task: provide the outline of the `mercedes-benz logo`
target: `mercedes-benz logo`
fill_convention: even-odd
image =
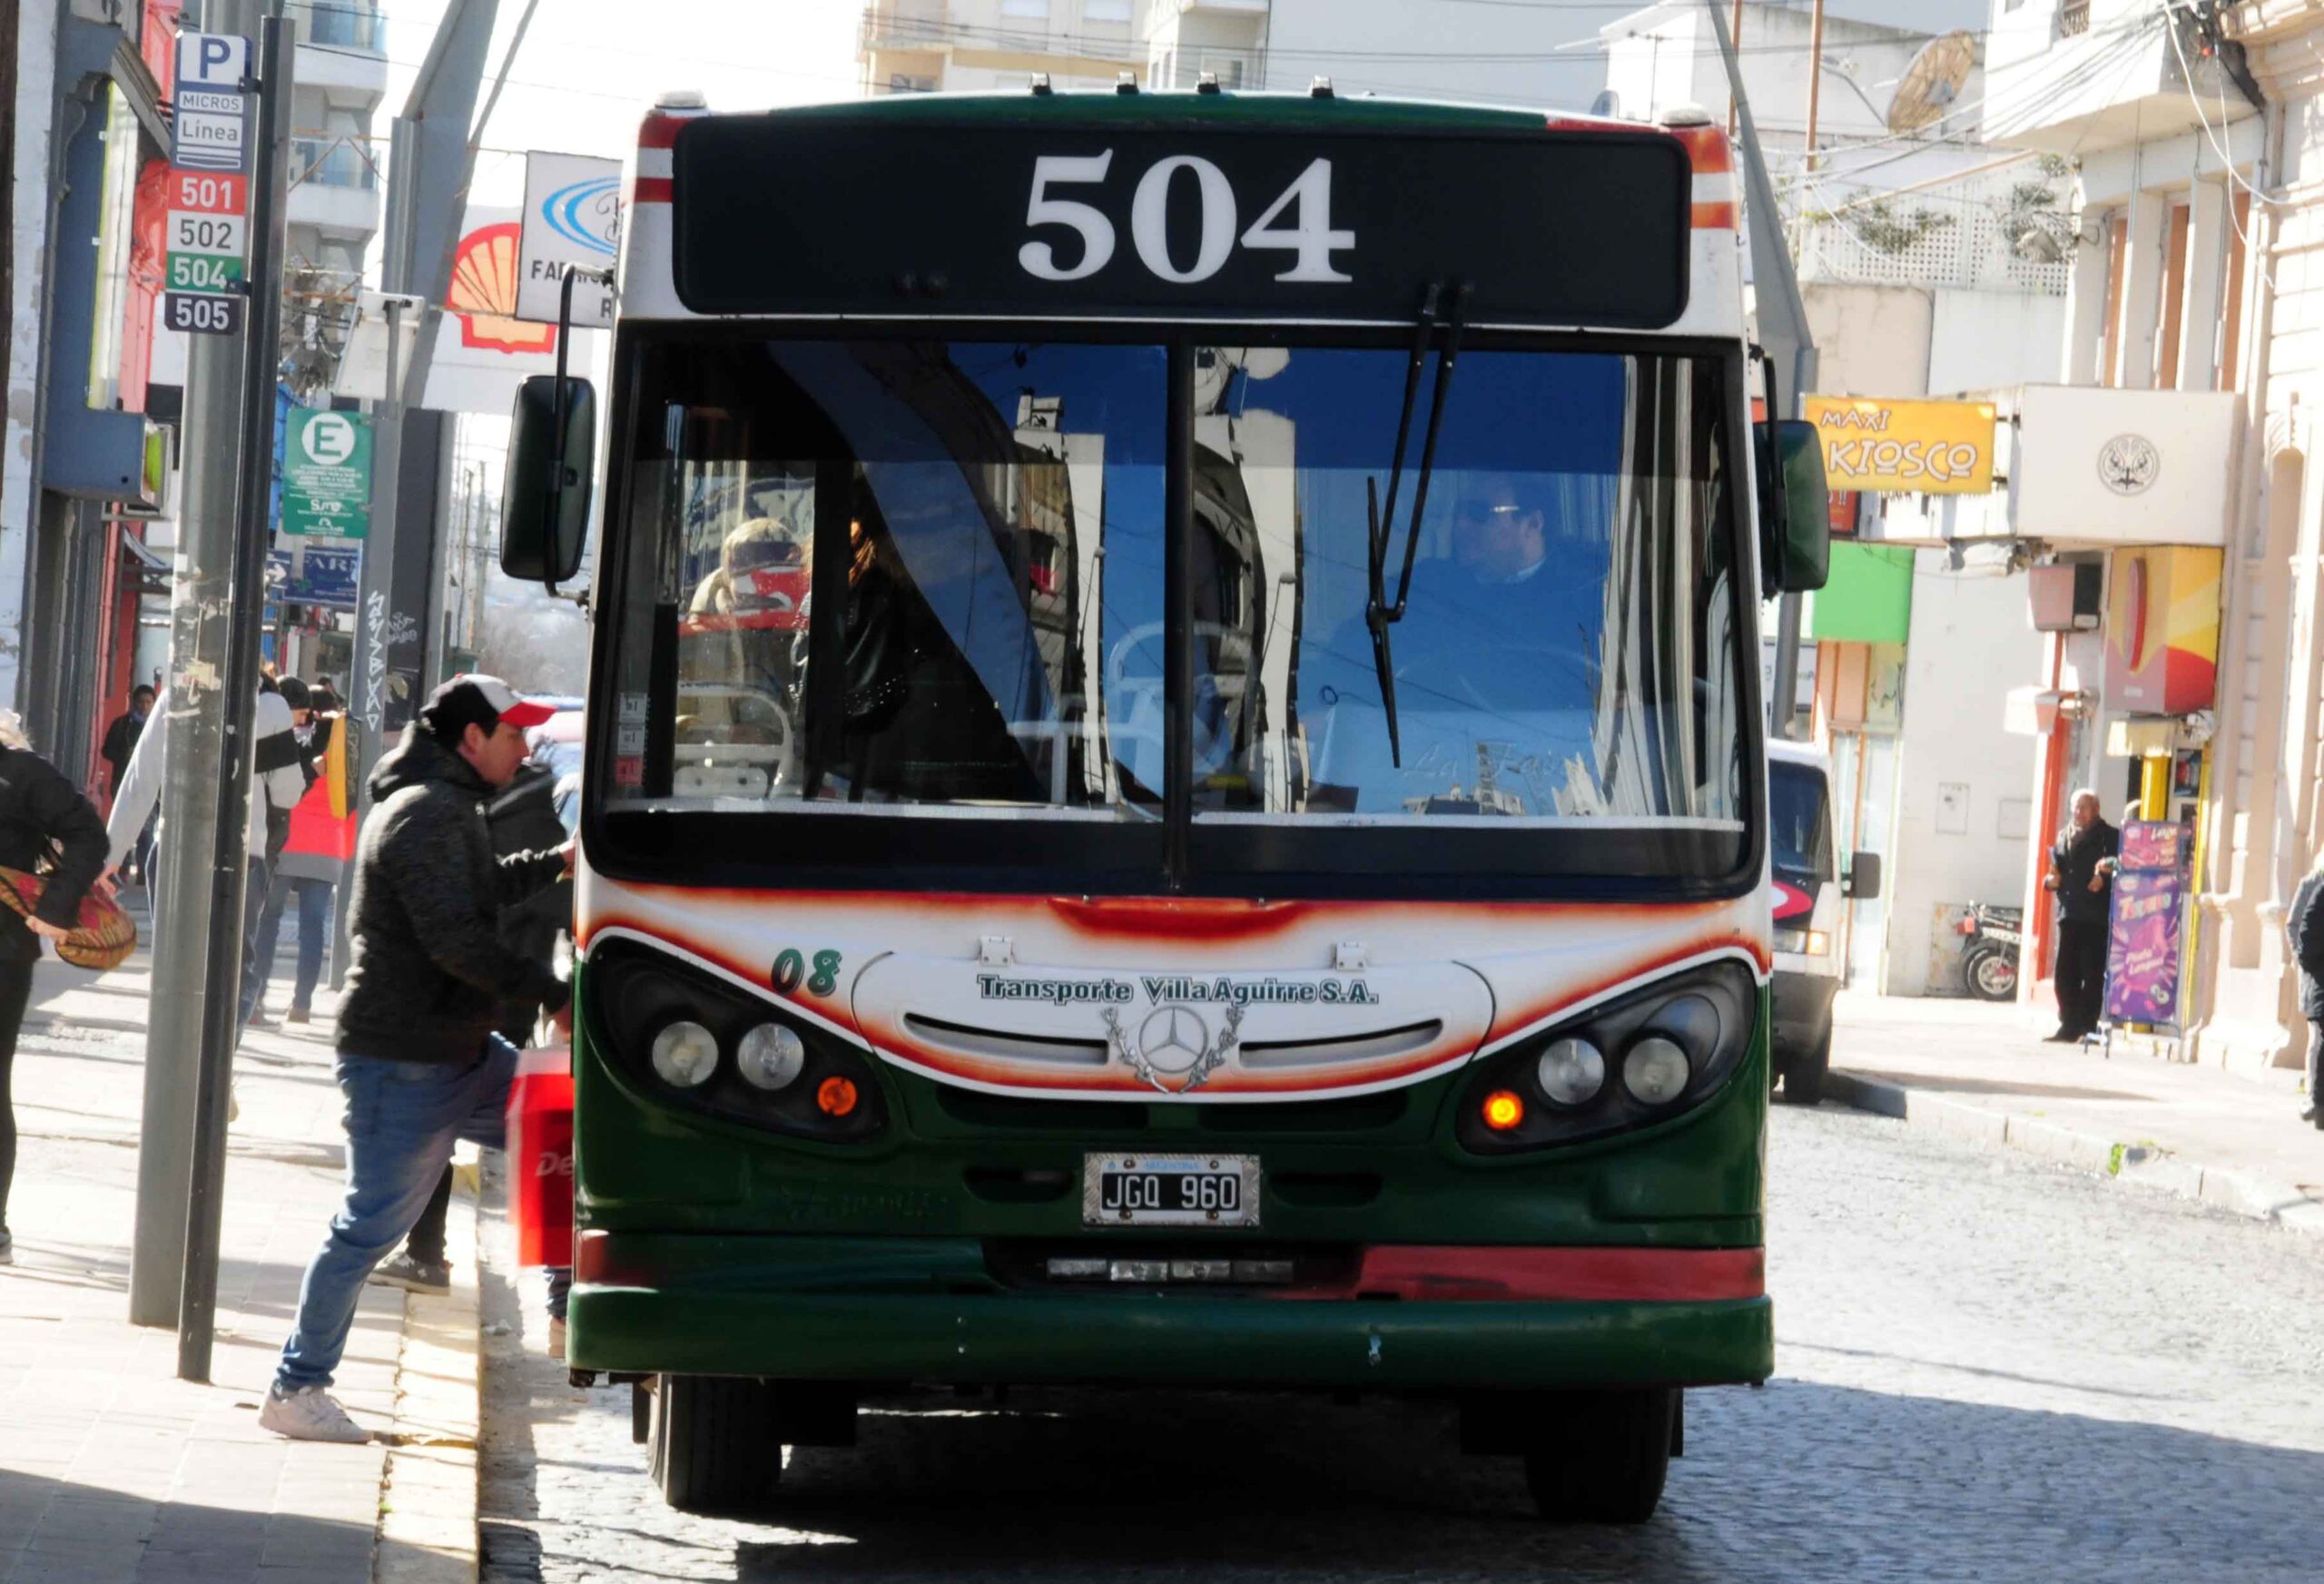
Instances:
[[[1223,1030],[1214,1038],[1202,1014],[1183,1003],[1166,1003],[1156,1008],[1138,1024],[1134,1036],[1123,1025],[1118,1009],[1108,1006],[1104,1011],[1109,1042],[1118,1058],[1145,1082],[1166,1094],[1183,1094],[1200,1086],[1226,1061],[1238,1044],[1243,1008],[1232,1005],[1226,1009]]]
[[[1209,1047],[1208,1031],[1198,1014],[1184,1005],[1171,1004],[1156,1008],[1140,1025],[1137,1037],[1138,1051],[1157,1072],[1175,1077],[1190,1071],[1197,1065]]]
[[[2097,470],[2106,487],[2119,495],[2129,496],[2142,492],[2152,485],[2159,473],[2161,458],[2158,448],[2142,436],[2124,433],[2108,441],[2098,453]]]

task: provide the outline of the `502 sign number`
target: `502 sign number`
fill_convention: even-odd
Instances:
[[[1289,264],[1273,278],[1281,282],[1347,283],[1354,278],[1337,268],[1332,255],[1355,248],[1355,232],[1331,227],[1332,161],[1318,157],[1245,229],[1241,229],[1238,202],[1230,179],[1216,162],[1197,155],[1177,154],[1157,161],[1141,175],[1131,195],[1130,231],[1134,255],[1147,272],[1161,280],[1186,286],[1207,281],[1226,267],[1237,244],[1246,250],[1289,253]],[[1026,221],[1027,227],[1061,226],[1079,238],[1078,256],[1067,262],[1050,240],[1027,241],[1018,251],[1019,264],[1029,274],[1049,281],[1075,281],[1096,276],[1114,261],[1119,241],[1114,222],[1103,211],[1079,198],[1056,195],[1059,189],[1106,183],[1109,177],[1115,151],[1089,156],[1041,155],[1034,162]],[[1194,182],[1200,221],[1192,239],[1172,238],[1169,212],[1172,191],[1182,177]],[[1178,261],[1187,240],[1192,241],[1192,259],[1183,266]]]

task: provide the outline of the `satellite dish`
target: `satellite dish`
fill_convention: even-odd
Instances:
[[[1620,103],[1619,93],[1614,90],[1609,88],[1600,91],[1592,101],[1589,113],[1594,116],[1618,119],[1620,115]]]
[[[1958,31],[1932,39],[1915,54],[1904,72],[1886,118],[1891,133],[1905,134],[1925,128],[1951,112],[1977,61],[1975,37],[1965,31]]]

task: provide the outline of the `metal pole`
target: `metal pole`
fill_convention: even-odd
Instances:
[[[166,695],[166,771],[160,802],[162,840],[154,890],[154,946],[129,1292],[129,1318],[136,1325],[176,1327],[185,1270],[186,1206],[212,924],[210,908],[226,721],[223,688],[236,535],[235,498],[243,391],[241,350],[228,337],[190,336],[180,536],[173,571],[170,677]],[[259,16],[255,0],[211,0],[203,21],[210,31],[249,36]]]
[[[226,733],[220,762],[210,920],[212,937],[195,1095],[195,1127],[186,1205],[186,1254],[179,1327],[178,1378],[201,1382],[210,1379],[215,1316],[231,1063],[240,1033],[239,1004],[244,959],[250,874],[246,831],[251,800],[265,793],[251,782],[265,575],[270,536],[273,418],[280,373],[282,261],[286,244],[290,100],[295,64],[295,31],[278,10],[263,21],[259,44],[260,79],[250,200],[249,300],[246,312],[232,611],[224,677]]]
[[[1742,36],[1745,10],[1745,0],[1734,0],[1730,33],[1731,41],[1738,49]],[[1739,96],[1730,92],[1730,108],[1728,123],[1730,139],[1737,134],[1738,121]]]
[[[1813,0],[1808,65],[1808,93],[1805,140],[1806,155],[1805,169],[1812,172],[1816,159],[1825,15],[1825,0]]]

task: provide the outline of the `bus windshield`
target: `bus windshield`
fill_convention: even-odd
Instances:
[[[1264,828],[1537,831],[1683,828],[1740,837],[1741,713],[1727,371],[1715,357],[1485,349],[1459,357],[1420,514],[1421,402],[1389,528],[1388,598],[1415,536],[1409,606],[1392,630],[1394,747],[1367,619],[1370,521],[1388,503],[1409,348],[1192,345],[1192,410],[1170,413],[1167,346],[969,340],[760,339],[695,334],[644,340],[608,599],[614,715],[593,764],[608,810],[1151,824],[1164,818],[1166,785],[1183,762],[1197,852],[1224,866],[1265,868]],[[1175,424],[1190,428],[1192,551],[1171,576],[1169,440]],[[1191,638],[1191,694],[1177,698],[1167,660],[1174,622]]]

